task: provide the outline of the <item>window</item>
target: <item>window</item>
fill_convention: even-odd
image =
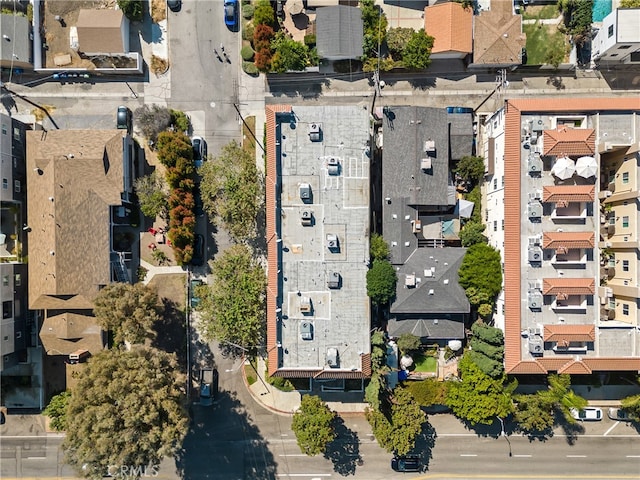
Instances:
[[[497,178],[494,178],[493,181],[493,188],[494,190],[497,189],[497,180],[498,182]]]
[[[9,284],[9,275],[4,275],[3,278],[3,286],[8,286]]]
[[[13,130],[13,135],[15,140],[20,141],[21,139],[21,132],[20,128],[16,127],[14,127]]]
[[[611,53],[611,57],[616,57],[619,55],[616,53],[612,54]]]
[[[625,303],[622,305],[623,309],[623,315],[629,316],[629,304]]]
[[[11,300],[7,301],[2,302],[3,318],[4,319],[10,318],[12,317],[12,313],[13,305]]]
[[[623,50],[630,49],[631,47],[631,45],[623,45],[618,47],[619,50]]]
[[[494,232],[497,231],[497,221],[494,221],[493,224],[493,228]]]
[[[502,178],[502,182],[500,183],[502,183],[502,187],[506,186],[505,185],[505,177],[503,174]]]
[[[623,260],[623,270],[624,272],[628,272],[629,270],[629,261],[627,260]]]
[[[629,182],[629,172],[623,172],[622,176],[622,180],[623,184],[628,184]]]
[[[608,38],[611,38],[614,34],[614,25],[610,25],[608,28]]]
[[[505,225],[505,221],[503,218],[501,222],[501,228],[503,232],[504,230]]]
[[[5,135],[7,134],[7,126],[6,124],[2,124],[2,134]]]
[[[20,273],[16,273],[14,277],[14,285],[17,287],[21,286],[21,275]]]
[[[21,184],[20,180],[15,180],[14,183],[14,189],[16,193],[20,193],[21,191]]]
[[[629,216],[623,216],[622,219],[622,227],[624,228],[628,228],[629,226]]]
[[[8,190],[8,179],[4,178],[2,180],[2,188],[6,190],[7,188]]]

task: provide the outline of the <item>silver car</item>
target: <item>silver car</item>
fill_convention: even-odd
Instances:
[[[621,421],[628,422],[633,421],[633,419],[628,412],[621,408],[608,408],[608,417],[613,420],[617,421]]]

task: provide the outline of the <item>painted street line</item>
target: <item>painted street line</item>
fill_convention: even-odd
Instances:
[[[305,457],[308,455],[304,454],[280,454],[277,456],[282,457]]]
[[[526,454],[514,454],[513,457],[529,458],[533,456],[532,455]]]
[[[331,474],[323,473],[317,474],[319,473],[313,474],[304,473],[296,474],[288,474],[285,473],[281,474],[277,474],[278,477],[331,477]]]
[[[586,455],[566,455],[567,458],[585,458],[588,456]]]
[[[603,435],[603,436],[607,436],[620,422],[615,422]]]
[[[479,455],[475,454],[460,454],[461,457],[476,457]]]

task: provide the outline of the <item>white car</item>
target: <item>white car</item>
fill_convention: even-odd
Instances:
[[[633,420],[629,414],[624,410],[620,408],[609,408],[608,411],[608,417],[613,420],[618,421],[620,421],[629,422]]]
[[[592,407],[586,407],[580,410],[573,408],[570,411],[573,418],[580,421],[601,421],[603,418],[603,413],[600,408]]]

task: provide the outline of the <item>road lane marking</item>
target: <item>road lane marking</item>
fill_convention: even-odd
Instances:
[[[615,422],[603,435],[603,436],[607,436],[620,422]]]
[[[529,454],[514,454],[513,457],[529,458],[533,456]]]
[[[461,457],[477,457],[477,454],[460,454]]]
[[[307,455],[305,454],[279,454],[279,457],[307,457]]]
[[[640,458],[640,455],[626,455],[627,458]]]
[[[331,477],[331,474],[325,473],[316,474],[306,473],[301,473],[297,474],[293,473],[283,473],[281,474],[277,474],[278,477]]]
[[[586,455],[566,455],[567,458],[585,458],[588,456]]]

